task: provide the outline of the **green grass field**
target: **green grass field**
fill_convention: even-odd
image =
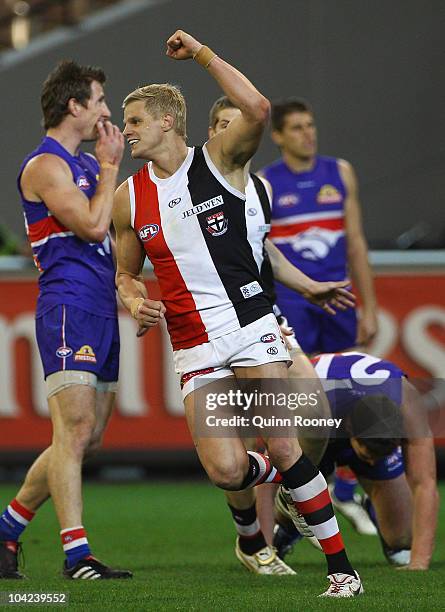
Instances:
[[[155,484],[151,483],[106,485],[89,483],[85,487],[85,524],[94,553],[108,563],[134,571],[133,581],[66,581],[60,575],[62,555],[57,523],[51,503],[47,503],[39,512],[23,538],[26,561],[24,572],[30,578],[26,581],[1,581],[0,591],[29,592],[68,592],[70,598],[68,608],[74,610],[149,610],[252,611],[256,610],[297,611],[337,609],[406,611],[445,610],[445,512],[442,507],[436,550],[431,570],[427,572],[396,571],[386,564],[376,537],[359,536],[344,522],[340,520],[350,557],[361,575],[366,592],[363,597],[350,600],[321,600],[315,597],[326,588],[324,558],[306,542],[301,543],[287,561],[298,572],[297,576],[275,577],[251,575],[239,563],[233,554],[234,530],[222,493],[205,482],[175,484]],[[17,489],[11,485],[0,485],[0,498],[3,504],[12,498]],[[441,498],[445,498],[445,486],[441,485]],[[48,610],[58,606],[38,606]]]

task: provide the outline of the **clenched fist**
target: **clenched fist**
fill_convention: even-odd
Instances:
[[[167,41],[167,49],[166,54],[167,56],[177,60],[186,60],[194,57],[203,45],[189,34],[181,30],[177,30]]]

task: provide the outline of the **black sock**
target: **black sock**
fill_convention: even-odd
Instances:
[[[303,454],[288,470],[281,472],[285,486],[290,489],[295,489],[306,484],[318,475],[319,471],[306,456],[307,455]]]
[[[259,551],[267,545],[259,524],[257,517],[255,504],[249,508],[243,510],[235,508],[229,504],[228,505],[230,510],[236,527],[239,538],[239,544],[240,548],[245,554],[252,555]]]

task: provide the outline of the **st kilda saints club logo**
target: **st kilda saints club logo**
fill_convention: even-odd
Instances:
[[[224,211],[221,211],[207,217],[206,216],[207,226],[207,231],[213,236],[218,236],[222,235],[227,231],[228,227],[228,220],[229,219],[225,218]]]

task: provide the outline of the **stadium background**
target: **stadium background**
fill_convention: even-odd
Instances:
[[[411,0],[393,3],[313,0],[276,2],[258,1],[212,3],[204,1],[145,1],[113,2],[108,8],[86,16],[74,27],[55,28],[45,34],[33,37],[27,48],[0,52],[2,128],[1,137],[2,165],[1,223],[24,238],[23,218],[14,180],[22,159],[41,138],[39,98],[42,81],[58,60],[66,57],[103,66],[108,74],[107,97],[116,122],[121,123],[121,99],[136,86],[148,82],[170,81],[181,85],[188,102],[188,142],[202,142],[206,137],[208,108],[219,93],[215,83],[191,62],[173,62],[165,57],[165,40],[176,27],[182,27],[209,44],[248,75],[270,99],[297,94],[310,100],[316,112],[321,152],[351,160],[359,175],[365,230],[370,244],[377,277],[381,330],[371,352],[394,358],[411,376],[441,378],[445,370],[445,250],[445,223],[443,214],[444,164],[443,140],[439,133],[444,92],[440,33],[445,11],[441,2],[430,0],[421,4]],[[50,432],[40,364],[34,340],[33,315],[36,293],[36,273],[27,258],[0,259],[0,351],[2,366],[0,373],[0,452],[7,451],[14,463],[47,444]],[[183,417],[165,329],[154,330],[139,342],[134,337],[132,322],[122,313],[123,356],[118,410],[106,437],[105,447],[110,450],[132,450],[118,455],[119,461],[132,462],[145,454],[172,449],[181,452],[191,448]],[[253,163],[258,168],[275,158],[278,153],[267,133]],[[126,153],[121,172],[122,180],[141,165]]]
[[[0,135],[2,191],[0,198],[0,224],[24,240],[23,219],[14,181],[22,159],[41,138],[39,99],[41,82],[59,59],[69,58],[102,66],[108,74],[107,97],[116,122],[120,123],[120,103],[126,93],[142,83],[169,81],[180,85],[188,102],[188,142],[199,143],[205,140],[208,109],[220,92],[214,83],[193,63],[174,63],[164,56],[166,38],[178,27],[186,29],[240,69],[271,99],[292,95],[303,96],[311,102],[316,114],[321,152],[351,160],[359,176],[365,230],[376,275],[381,330],[370,352],[395,359],[411,376],[428,380],[445,376],[445,220],[443,212],[445,154],[443,148],[443,104],[445,89],[443,77],[445,8],[441,0],[397,0],[393,2],[356,0],[255,0],[212,2],[201,0],[132,0],[117,2],[69,27],[65,26],[36,37],[22,50],[3,50],[0,55],[2,129]],[[122,370],[118,406],[105,439],[105,448],[89,469],[96,478],[201,473],[185,425],[165,328],[155,329],[141,341],[136,341],[132,319],[122,312]],[[51,433],[34,334],[33,314],[36,296],[36,274],[26,255],[0,258],[0,479],[8,481],[18,478],[37,451],[48,445]],[[267,134],[253,163],[256,169],[278,156]],[[122,179],[139,167],[126,153],[121,171]],[[147,269],[147,282],[155,295],[157,286]]]

